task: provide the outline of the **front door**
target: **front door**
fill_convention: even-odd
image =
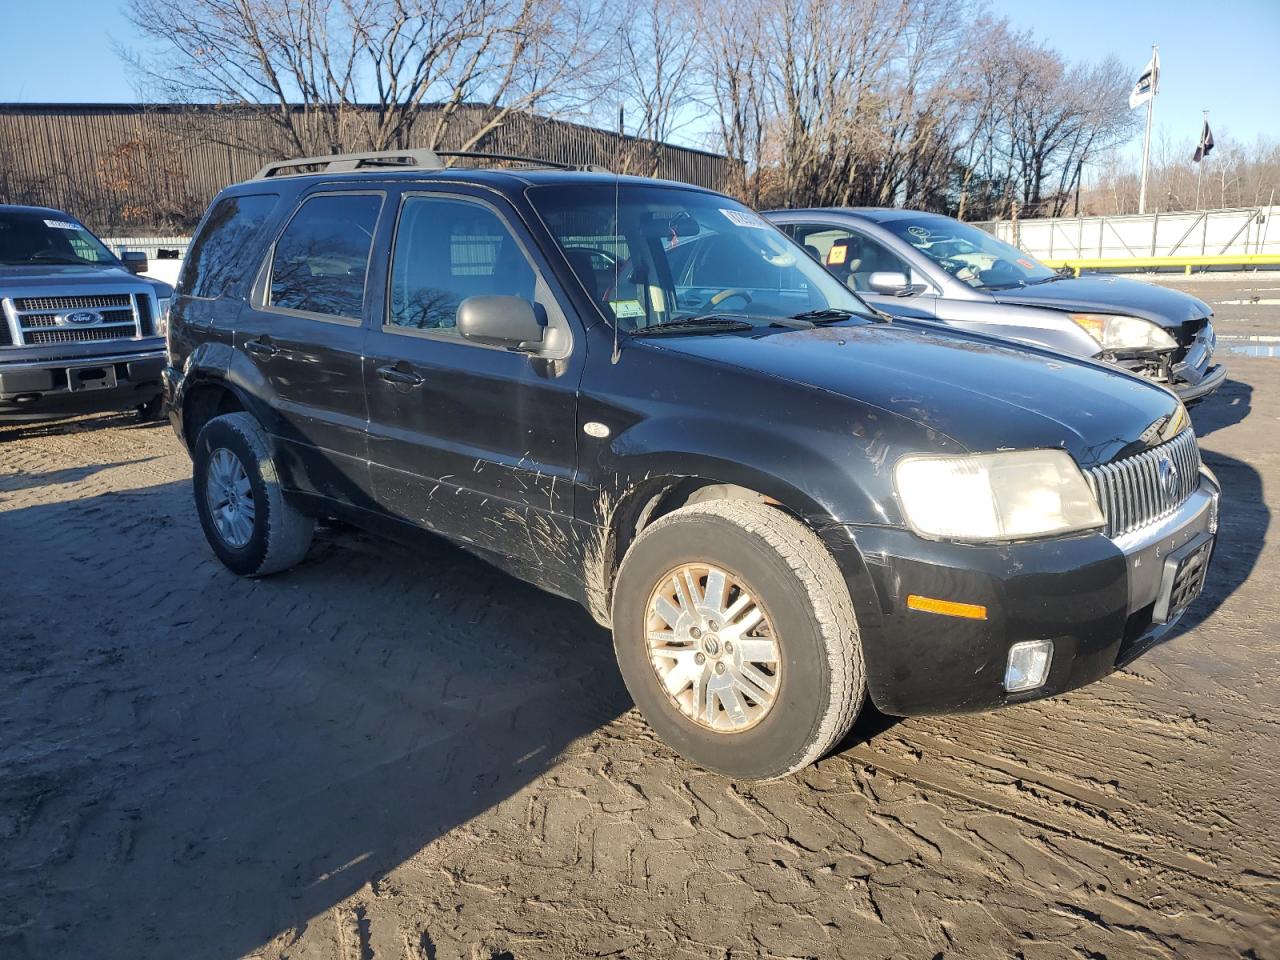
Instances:
[[[236,354],[250,365],[242,375],[258,379],[248,393],[268,397],[269,410],[260,412],[276,446],[277,461],[288,487],[366,508],[372,507],[366,441],[367,413],[362,360],[367,332],[363,319],[372,242],[385,199],[383,192],[323,192],[308,194],[293,213],[272,247],[271,259],[259,279],[250,305],[241,312],[235,331]]]
[[[544,276],[549,275],[511,213],[478,196],[413,191],[401,197],[389,272],[386,301],[368,343],[365,372],[369,402],[369,451],[375,494],[381,507],[399,518],[472,546],[544,567],[550,580],[562,579],[551,571],[580,573],[572,525],[576,457],[575,414],[584,343],[570,335],[558,360],[465,341],[455,328],[459,303],[476,294],[517,296],[533,302],[553,324],[568,333],[566,317]]]
[[[793,223],[783,228],[830,272],[867,301],[889,314],[932,318],[937,297],[931,287],[910,265],[879,240],[861,231],[833,224]],[[910,290],[899,295],[880,292],[871,288],[871,276],[877,273],[902,275],[911,286]]]

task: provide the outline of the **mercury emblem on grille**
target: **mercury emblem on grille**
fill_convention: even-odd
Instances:
[[[1172,497],[1176,495],[1178,489],[1179,473],[1176,466],[1169,456],[1161,456],[1158,463],[1158,474],[1161,487],[1167,496]]]

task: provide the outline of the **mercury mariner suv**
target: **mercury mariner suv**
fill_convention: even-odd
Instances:
[[[170,285],[136,275],[148,269],[146,255],[134,250],[117,259],[96,236],[68,213],[48,208],[0,205],[0,422],[45,419],[85,413],[136,408],[144,419],[160,418],[162,400],[161,372],[164,366],[164,320],[172,292]]]
[[[451,168],[429,150],[402,155],[358,155],[278,163],[216,197],[190,250],[172,308],[167,386],[172,424],[192,455],[195,507],[212,551],[234,572],[253,577],[282,571],[306,557],[316,518],[335,518],[411,540],[422,530],[446,538],[520,578],[580,603],[613,632],[618,663],[635,703],[660,736],[692,761],[739,778],[778,778],[818,759],[844,736],[867,699],[889,715],[980,710],[1060,693],[1099,679],[1167,634],[1202,587],[1217,529],[1219,486],[1204,466],[1184,406],[1171,392],[1127,371],[927,322],[885,318],[759,215],[726,197],[697,187],[571,168]]]

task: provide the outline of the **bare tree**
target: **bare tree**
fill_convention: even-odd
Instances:
[[[696,17],[692,7],[683,0],[653,0],[650,4],[639,9],[630,4],[613,6],[608,9],[619,26],[615,62],[603,57],[601,71],[617,73],[616,87],[629,131],[637,137],[619,164],[619,172],[633,171],[653,176],[659,168],[655,142],[669,141],[693,122],[696,93],[692,77],[698,51]]]
[[[439,146],[449,138],[457,149],[470,149],[517,111],[574,109],[589,97],[602,44],[587,0],[129,0],[127,13],[143,35],[154,41],[159,55],[132,54],[131,59],[144,86],[175,101],[271,106],[269,117],[297,153],[391,148],[411,145]],[[483,104],[484,117],[454,136],[465,105]],[[440,104],[425,131],[418,123],[420,107],[433,102]]]

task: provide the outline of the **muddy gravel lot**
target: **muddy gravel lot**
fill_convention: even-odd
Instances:
[[[760,785],[735,784],[687,765],[654,739],[637,716],[616,673],[608,635],[574,604],[544,595],[443,544],[412,552],[345,531],[326,531],[302,568],[264,581],[239,580],[214,561],[191,509],[190,465],[168,428],[107,416],[32,428],[0,428],[0,958],[31,958],[444,958],[1047,957],[1280,957],[1280,549],[1280,360],[1224,352],[1231,378],[1217,397],[1192,412],[1208,462],[1225,484],[1222,535],[1207,589],[1174,637],[1105,681],[1067,696],[986,715],[903,720],[867,716],[837,753],[796,778]],[[1176,281],[1216,304],[1224,347],[1280,334],[1280,278]]]

